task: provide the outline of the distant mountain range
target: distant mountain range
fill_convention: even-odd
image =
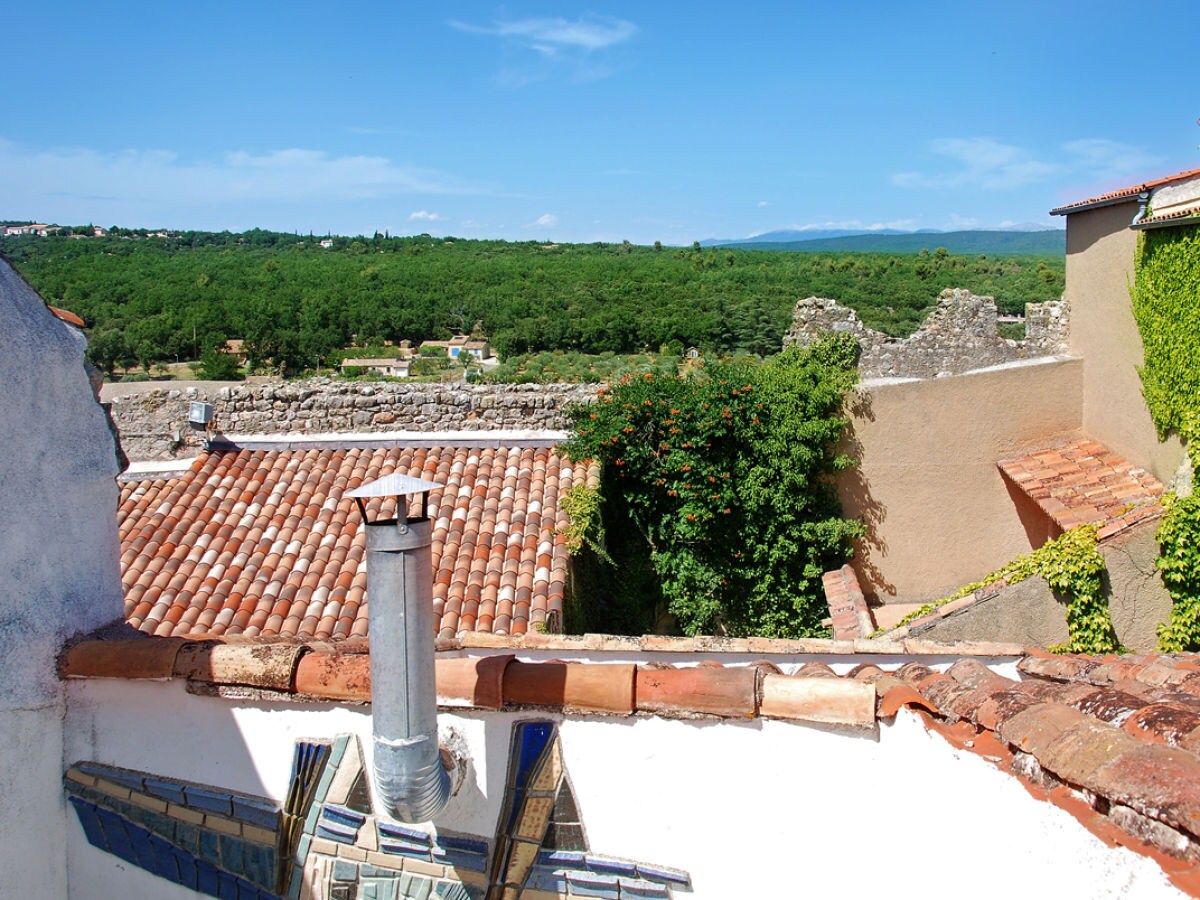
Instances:
[[[853,252],[911,254],[943,247],[951,253],[962,255],[1018,255],[1061,256],[1065,255],[1065,231],[1030,225],[1019,230],[909,231],[886,229],[870,231],[837,230],[789,230],[769,232],[741,240],[709,240],[700,242],[702,246],[795,252]]]

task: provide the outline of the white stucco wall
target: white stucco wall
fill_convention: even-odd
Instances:
[[[1107,848],[1065,812],[1031,798],[1016,779],[925,731],[918,718],[903,710],[894,722],[871,734],[763,720],[741,722],[571,716],[558,719],[566,765],[593,852],[688,870],[697,900],[760,896],[961,897],[1179,898],[1155,864],[1127,850]],[[95,680],[70,684],[66,754],[282,798],[286,790],[294,738],[357,732],[370,762],[368,711],[341,707],[244,704],[187,694],[179,684]],[[444,828],[491,835],[502,799],[511,724],[519,719],[548,718],[534,713],[443,714],[442,727],[455,727],[470,748],[474,773],[437,823]],[[87,846],[77,823],[67,830],[73,899],[194,896]]]
[[[49,313],[41,299],[4,260],[0,260],[0,513],[0,739],[0,755],[7,775],[0,801],[0,897],[64,898],[67,894],[65,861],[51,849],[62,846],[67,821],[61,786],[62,690],[55,673],[56,656],[65,638],[117,618],[122,610],[115,515],[117,497],[114,443],[84,370],[84,336]]]

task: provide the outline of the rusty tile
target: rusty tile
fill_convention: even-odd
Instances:
[[[1067,729],[1044,747],[1033,752],[1041,765],[1062,780],[1094,790],[1098,789],[1096,771],[1117,756],[1138,746],[1137,739],[1109,724],[1086,718]]]
[[[71,646],[62,659],[60,673],[64,677],[173,678],[176,658],[185,641],[172,638],[131,638],[122,640],[87,640]]]
[[[758,670],[753,667],[720,667],[698,666],[694,667],[666,668],[637,667],[635,693],[636,708],[640,711],[682,714],[699,713],[727,717],[753,717],[757,711],[757,689]]]
[[[1039,758],[1051,744],[1069,729],[1088,719],[1084,714],[1070,707],[1055,703],[1040,703],[1032,706],[1010,717],[1001,723],[997,732],[1002,739],[1024,752],[1030,753]]]
[[[195,681],[221,685],[242,685],[281,691],[291,691],[297,661],[308,649],[301,644],[287,644],[225,643],[214,641],[185,643],[177,653],[173,675]]]
[[[1149,742],[1180,746],[1186,737],[1200,728],[1200,711],[1176,703],[1163,702],[1142,706],[1126,718],[1122,727],[1126,732]]]
[[[636,666],[632,664],[603,663],[589,664],[553,662],[535,663],[513,661],[506,668],[503,681],[505,702],[514,704],[570,708],[588,711],[628,714],[634,710],[634,690]]]
[[[462,706],[485,709],[499,709],[504,705],[503,682],[505,669],[514,658],[511,654],[470,658],[436,659],[436,678],[437,700],[440,706]]]
[[[295,671],[294,688],[297,693],[324,699],[369,702],[371,695],[369,655],[348,655],[314,652],[301,656]]]
[[[1195,835],[1200,834],[1200,765],[1192,753],[1159,745],[1147,745],[1139,742],[1137,747],[1112,759],[1095,773],[1095,791],[1108,798],[1127,805],[1139,812]]]
[[[763,680],[763,696],[760,711],[763,716],[826,724],[834,724],[858,727],[872,727],[875,722],[875,704],[876,694],[874,685],[846,678],[804,678],[782,675],[766,675]]]

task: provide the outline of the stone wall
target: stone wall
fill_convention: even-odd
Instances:
[[[895,338],[866,327],[851,308],[840,306],[835,300],[811,297],[797,302],[791,327],[784,337],[784,346],[809,343],[824,333],[853,333],[862,350],[859,365],[862,377],[904,377],[927,378],[944,376],[1031,358],[1066,353],[1070,312],[1063,301],[1026,305],[1026,340],[1019,341],[1002,338],[997,331],[997,311],[994,298],[977,296],[963,289],[947,289],[938,297],[938,303],[918,331],[906,339]]]
[[[110,410],[119,430],[123,448],[131,460],[161,460],[195,455],[201,449],[203,433],[187,425],[188,402],[194,399],[213,402],[217,429],[226,434],[312,434],[343,432],[499,430],[555,430],[567,427],[563,409],[572,402],[587,402],[595,396],[596,385],[560,384],[479,385],[382,382],[366,383],[321,378],[304,381],[216,388],[159,389],[113,399]]]

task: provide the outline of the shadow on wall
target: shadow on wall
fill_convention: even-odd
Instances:
[[[850,563],[857,573],[861,584],[876,592],[895,596],[896,588],[885,576],[875,560],[887,556],[888,546],[879,529],[886,517],[886,508],[872,495],[870,482],[861,465],[857,464],[839,475],[837,487],[843,506],[843,515],[862,521],[866,531],[865,536],[855,541],[855,554]],[[873,423],[875,418],[871,393],[857,391],[847,409],[849,422],[844,432],[839,451],[860,462],[864,456],[864,448],[855,430],[855,421],[860,420]]]

